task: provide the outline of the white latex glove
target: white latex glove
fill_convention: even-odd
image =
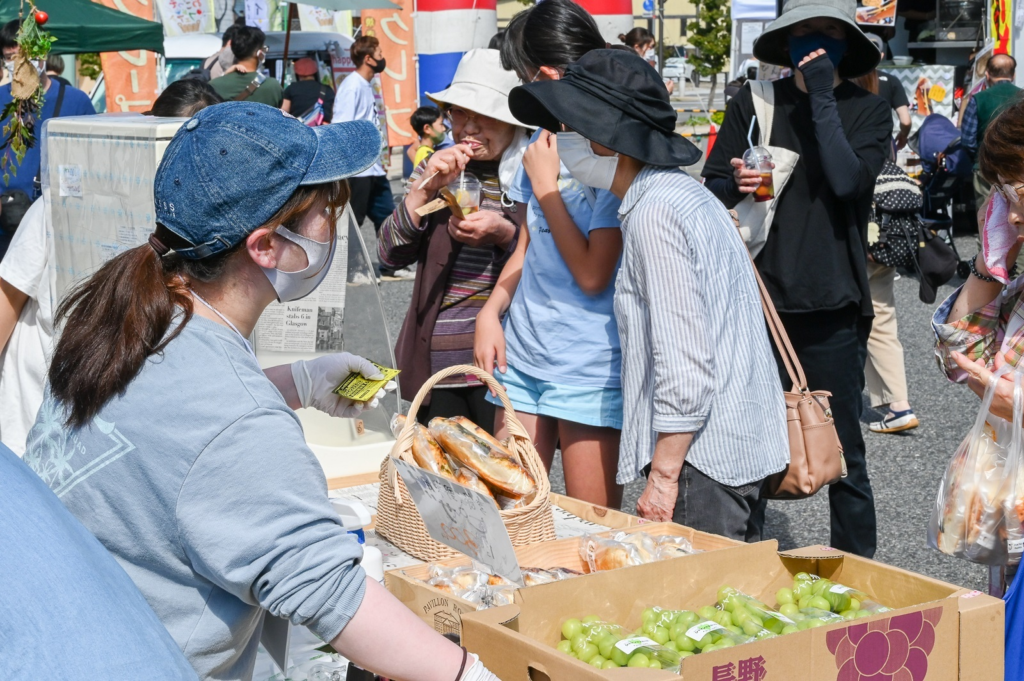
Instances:
[[[500,681],[500,679],[486,668],[476,655],[470,654],[468,658],[474,662],[463,672],[460,681]]]
[[[291,370],[297,393],[302,407],[312,407],[335,417],[354,418],[367,408],[375,408],[387,392],[393,391],[396,387],[395,381],[391,381],[370,400],[366,402],[355,402],[332,393],[350,372],[358,372],[368,380],[380,380],[384,377],[377,368],[367,359],[348,353],[336,353],[309,360],[301,360],[291,364]]]

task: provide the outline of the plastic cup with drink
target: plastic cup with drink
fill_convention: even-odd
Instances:
[[[744,152],[743,159],[745,168],[759,170],[761,181],[754,193],[754,202],[764,202],[774,198],[774,190],[772,170],[773,166],[771,154],[765,147],[754,145],[752,139],[753,130],[757,120],[755,115],[751,120],[747,136],[749,148]]]
[[[481,183],[473,174],[469,173],[463,172],[458,180],[454,181],[447,186],[449,190],[455,198],[464,215],[469,215],[479,210],[481,193]]]
[[[755,169],[760,172],[761,182],[754,192],[754,202],[762,202],[774,199],[774,191],[772,170],[773,168],[772,157],[769,151],[763,147],[755,146],[744,152],[743,159],[745,167],[749,169]]]

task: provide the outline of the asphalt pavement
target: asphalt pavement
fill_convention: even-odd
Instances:
[[[878,526],[877,560],[965,587],[985,589],[988,574],[983,567],[945,556],[927,547],[925,534],[941,477],[958,444],[968,432],[976,416],[979,400],[965,387],[949,383],[937,367],[934,357],[930,316],[936,306],[921,303],[918,298],[918,281],[904,274],[895,284],[900,339],[904,347],[910,400],[922,426],[902,434],[880,435],[868,432],[867,422],[881,417],[866,406],[862,427],[867,447],[868,466],[875,497]],[[829,510],[826,490],[808,500],[769,503],[764,538],[776,539],[782,549],[829,543]],[[401,326],[412,294],[412,282],[382,282],[381,287],[384,311],[392,343]],[[636,502],[645,485],[642,479],[626,486],[622,511],[636,513]],[[957,244],[963,257],[970,257],[978,250],[974,237],[958,237]],[[564,481],[558,457],[549,478],[554,492],[564,492]],[[367,222],[362,231],[372,258],[376,259],[373,227]],[[938,301],[946,297],[961,280],[956,279],[939,290]],[[392,183],[399,197],[400,184]]]

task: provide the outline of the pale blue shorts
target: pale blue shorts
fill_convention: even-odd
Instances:
[[[623,403],[621,388],[607,388],[574,386],[539,380],[508,366],[505,375],[496,370],[494,376],[504,387],[516,411],[552,417],[591,426],[621,429],[623,422]],[[485,398],[490,402],[502,407],[498,398],[488,394]]]

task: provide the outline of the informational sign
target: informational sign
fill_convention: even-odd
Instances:
[[[412,144],[416,139],[410,125],[410,116],[417,106],[417,87],[412,9],[414,0],[394,0],[401,8],[396,10],[363,10],[362,15],[362,25],[365,35],[378,37],[387,66],[381,77],[388,145],[392,147]]]
[[[158,85],[156,61],[157,54],[142,50],[101,53],[101,64],[104,74],[108,112],[144,112],[149,110],[158,93]],[[101,0],[102,5],[148,20],[154,20],[152,3],[145,0]]]
[[[245,17],[246,25],[259,28],[265,32],[271,31],[271,22],[274,10],[277,4],[276,0],[245,0]]]
[[[523,586],[523,579],[511,541],[494,501],[464,486],[393,457],[391,461],[401,476],[432,538],[468,556],[492,572]]]
[[[337,89],[343,79],[349,75],[355,70],[355,66],[351,59],[350,50],[342,47],[339,43],[333,42],[327,47],[331,58],[331,69],[335,90]]]
[[[170,37],[202,33],[216,33],[217,27],[214,0],[156,0],[164,30],[164,35]],[[119,0],[113,0],[116,4]]]
[[[889,67],[886,72],[897,78],[908,96],[912,122],[912,131],[916,131],[926,116],[936,113],[952,119],[954,112],[953,104],[955,67],[942,65],[924,65],[905,67]]]
[[[740,51],[742,55],[752,55],[754,43],[764,30],[764,23],[759,21],[742,21],[740,29]]]
[[[858,0],[858,5],[856,13],[857,23],[862,25],[875,26],[894,26],[895,24],[897,5],[897,0]]]

